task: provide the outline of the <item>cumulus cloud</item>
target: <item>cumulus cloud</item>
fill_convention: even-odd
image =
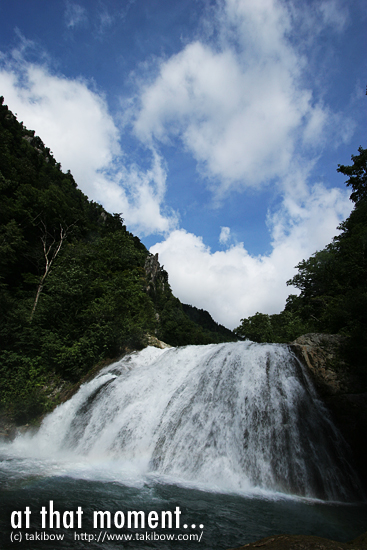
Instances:
[[[139,138],[146,142],[156,141],[166,143],[177,137],[198,162],[200,170],[210,179],[210,184],[217,194],[229,189],[263,185],[271,180],[284,177],[291,169],[298,145],[319,145],[329,115],[328,108],[314,100],[311,90],[300,83],[305,60],[286,37],[291,31],[291,17],[284,4],[274,0],[251,2],[244,0],[227,0],[217,18],[221,39],[214,44],[195,41],[187,45],[181,52],[162,62],[157,79],[141,88],[140,109],[135,118],[134,129]],[[331,3],[324,2],[324,10],[330,20],[333,14]]]
[[[109,211],[122,213],[127,224],[135,231],[142,235],[156,232],[160,233],[171,229],[176,226],[176,215],[169,211],[165,215],[164,206],[166,175],[162,159],[155,151],[151,152],[151,167],[145,170],[124,163],[119,143],[119,132],[110,114],[104,97],[89,86],[87,82],[81,79],[69,79],[61,75],[52,74],[46,65],[39,65],[25,62],[23,52],[15,51],[11,59],[7,58],[0,71],[2,86],[2,92],[9,107],[29,129],[34,129],[52,151],[64,170],[70,169],[80,187],[90,198],[99,202]]]
[[[221,251],[212,252],[200,237],[181,229],[172,232],[167,239],[151,247],[150,252],[159,254],[160,261],[168,272],[173,292],[184,302],[208,310],[217,321],[230,328],[234,328],[239,325],[240,319],[254,314],[258,311],[266,313],[279,313],[284,307],[287,296],[297,290],[286,286],[286,282],[296,273],[295,267],[301,260],[309,257],[315,250],[323,248],[336,233],[336,225],[350,213],[351,205],[346,193],[336,189],[328,190],[320,184],[311,188],[301,203],[290,197],[286,197],[280,209],[269,217],[272,237],[272,252],[266,255],[252,256],[246,249],[244,243],[239,243]],[[228,228],[221,228],[225,236],[229,235]]]
[[[218,187],[223,190],[233,186],[259,185],[274,177],[284,175],[289,168],[296,143],[295,131],[301,126],[304,117],[310,117],[310,92],[297,90],[292,76],[285,66],[270,61],[265,67],[256,65],[243,70],[234,53],[230,51],[214,52],[202,43],[197,42],[187,46],[185,50],[165,63],[156,82],[144,90],[141,97],[142,107],[135,123],[135,131],[140,138],[149,142],[152,138],[165,142],[172,136],[178,136],[200,164],[202,171],[217,182]],[[314,118],[322,125],[322,118],[315,113]],[[307,132],[312,134],[312,125]]]

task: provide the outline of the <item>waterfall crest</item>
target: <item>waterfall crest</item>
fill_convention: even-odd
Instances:
[[[68,453],[74,456],[93,458],[105,457],[137,464],[147,474],[164,476],[168,479],[206,485],[216,490],[244,491],[263,490],[329,500],[347,500],[356,496],[358,479],[349,465],[346,446],[317,395],[304,368],[285,345],[239,342],[202,346],[191,346],[161,350],[149,347],[105,368],[91,381],[83,385],[76,395],[46,418],[37,434],[32,439],[32,447],[45,455]]]

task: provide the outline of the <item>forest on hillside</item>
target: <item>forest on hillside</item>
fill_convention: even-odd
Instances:
[[[270,315],[259,313],[241,320],[241,325],[234,330],[237,335],[258,342],[290,342],[302,334],[314,332],[345,335],[346,339],[345,358],[352,369],[367,378],[366,364],[367,346],[367,150],[360,147],[357,155],[352,155],[352,165],[338,165],[337,171],[347,176],[346,185],[352,189],[350,199],[354,202],[354,207],[349,217],[339,225],[340,234],[328,245],[297,265],[298,273],[286,283],[299,289],[299,295],[292,294],[288,297],[284,310],[278,314]]]
[[[179,300],[172,294],[167,273],[158,265],[153,275],[147,268],[151,255],[139,239],[127,230],[121,214],[110,214],[99,204],[88,199],[77,186],[71,173],[64,173],[51,152],[34,132],[26,128],[7,107],[1,96],[0,107],[0,408],[19,422],[24,422],[51,409],[58,400],[58,390],[64,382],[76,383],[96,364],[121,356],[126,350],[140,349],[146,345],[146,337],[148,333],[172,345],[216,343],[235,339],[233,333],[213,321],[208,313],[187,306],[188,315]]]

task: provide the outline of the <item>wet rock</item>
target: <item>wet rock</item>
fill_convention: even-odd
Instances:
[[[147,334],[145,337],[145,342],[144,342],[147,346],[151,346],[156,347],[162,349],[171,348],[172,346],[160,340],[154,336]]]
[[[322,397],[331,395],[335,395],[348,392],[351,382],[349,373],[346,365],[341,356],[341,352],[342,348],[345,343],[345,337],[339,335],[319,334],[311,333],[300,337],[290,344],[291,349],[296,355],[308,368],[313,379],[315,385]]]
[[[238,548],[230,550],[250,550],[260,548],[266,550],[367,550],[367,531],[352,541],[344,543],[323,538],[315,536],[293,535],[282,535],[267,537],[259,541],[246,544]]]
[[[291,343],[290,347],[297,357],[307,367],[319,394],[329,409],[337,426],[352,450],[354,457],[355,465],[363,484],[365,492],[367,492],[367,474],[366,467],[367,445],[367,394],[358,377],[352,373],[343,359],[343,347],[346,342],[346,338],[340,335],[318,334],[312,333],[301,336]]]

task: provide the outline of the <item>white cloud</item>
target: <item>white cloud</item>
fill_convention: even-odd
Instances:
[[[220,233],[219,240],[220,244],[225,244],[229,241],[230,237],[230,228],[228,227],[221,227],[221,231]]]
[[[72,29],[75,27],[86,23],[88,19],[86,11],[83,7],[78,4],[74,4],[70,2],[67,2],[66,10],[64,15],[67,27]]]
[[[1,70],[1,77],[3,94],[11,110],[15,111],[28,128],[34,129],[41,138],[53,151],[57,160],[61,161],[64,169],[71,169],[78,182],[86,192],[92,191],[93,175],[101,168],[109,165],[115,155],[119,153],[118,136],[117,130],[102,98],[90,90],[85,82],[53,75],[43,66],[25,63],[20,69],[16,66],[6,67]]]
[[[176,215],[170,211],[163,213],[166,181],[166,175],[163,162],[160,156],[152,150],[151,167],[146,170],[142,170],[134,166],[124,165],[119,143],[119,133],[109,112],[104,98],[89,87],[87,82],[79,79],[68,79],[63,76],[51,74],[47,67],[25,62],[21,52],[14,51],[12,59],[8,59],[0,71],[0,77],[2,84],[2,92],[9,107],[28,128],[34,130],[52,151],[57,161],[61,163],[64,171],[70,169],[78,185],[89,198],[99,202],[108,210],[114,212],[121,212],[130,229],[141,234],[166,232],[176,226]]]
[[[230,328],[234,328],[239,325],[240,319],[254,314],[258,311],[266,313],[279,313],[284,307],[287,296],[296,290],[286,286],[286,282],[296,273],[295,266],[303,259],[307,259],[316,249],[321,249],[332,239],[336,232],[336,226],[350,213],[351,205],[346,193],[336,189],[328,190],[320,184],[315,186],[308,192],[304,194],[302,201],[288,195],[279,210],[270,217],[269,224],[272,236],[272,251],[269,255],[250,256],[243,243],[236,244],[224,251],[211,252],[200,237],[191,234],[182,229],[172,232],[166,240],[151,247],[150,252],[159,254],[160,261],[168,272],[173,292],[185,303],[193,304],[209,311],[215,320]]]
[[[218,18],[221,32],[221,48],[198,41],[188,44],[181,52],[162,62],[159,73],[154,82],[142,87],[140,109],[136,116],[134,128],[140,139],[149,143],[153,140],[164,142],[179,137],[198,162],[201,169],[210,180],[210,185],[221,192],[227,189],[261,185],[274,178],[281,178],[290,171],[298,144],[317,146],[320,142],[329,113],[321,103],[314,104],[311,90],[300,85],[302,72],[305,61],[286,38],[291,28],[291,19],[283,4],[274,0],[251,2],[244,0],[227,0]]]
[[[171,209],[163,206],[166,187],[166,173],[162,159],[157,153],[153,151],[153,158],[151,168],[145,171],[141,170],[138,166],[134,166],[127,168],[123,168],[118,175],[119,182],[124,190],[119,189],[119,198],[121,205],[123,211],[128,213],[125,218],[129,225],[134,228],[141,235],[148,235],[152,233],[167,233],[177,227],[178,223],[178,214]]]
[[[349,20],[349,16],[347,8],[340,1],[336,0],[323,0],[319,6],[319,11],[321,14],[324,24],[328,25],[334,29],[339,32],[343,30],[347,24]]]
[[[135,132],[143,140],[157,139],[164,142],[171,136],[178,135],[186,147],[194,156],[209,177],[219,180],[222,189],[235,185],[258,185],[274,177],[282,176],[289,169],[297,138],[295,131],[301,127],[303,119],[310,114],[310,92],[298,91],[287,68],[271,61],[264,66],[255,65],[243,70],[234,53],[228,50],[220,53],[214,52],[208,47],[197,42],[187,46],[183,52],[172,58],[162,66],[160,75],[154,84],[145,89],[142,95],[142,107],[135,124]],[[312,125],[307,131],[312,133]]]
[[[304,143],[309,146],[313,145],[315,148],[320,146],[327,123],[328,119],[330,115],[329,109],[320,103],[315,105],[310,114],[304,128],[303,137]]]
[[[99,33],[103,33],[114,24],[114,17],[110,15],[106,9],[104,11],[99,14],[99,22],[100,20],[99,29]]]

